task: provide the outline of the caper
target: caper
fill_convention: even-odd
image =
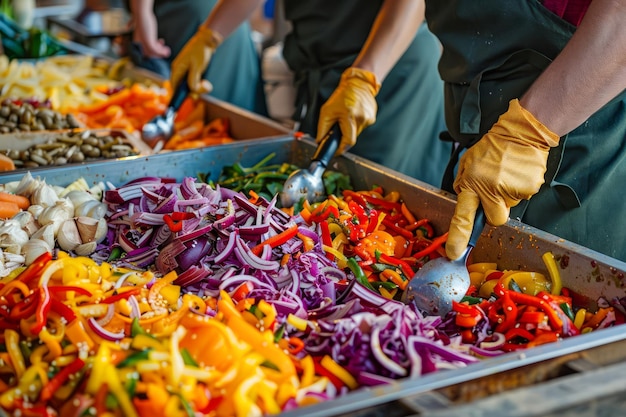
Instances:
[[[64,165],[68,162],[66,158],[62,156],[58,156],[54,161],[55,165]]]
[[[68,114],[66,118],[68,124],[70,128],[78,128],[81,126],[72,114]]]
[[[30,131],[31,129],[29,125],[24,123],[22,123],[17,126],[20,129],[18,130],[26,131]]]
[[[9,114],[10,116],[11,111],[9,107],[5,105],[4,104],[1,108],[0,106],[0,116],[2,116],[4,118],[8,118]]]
[[[31,161],[35,162],[40,165],[48,165],[48,160],[41,155],[35,154],[36,153],[31,153],[30,157]]]
[[[8,117],[8,121],[14,123],[16,126],[19,121],[19,116],[17,114],[13,113],[11,113]]]
[[[39,164],[31,160],[27,161],[24,161],[24,167],[27,168],[35,168],[40,166]]]

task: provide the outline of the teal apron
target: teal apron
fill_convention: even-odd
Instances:
[[[440,186],[444,168],[450,156],[451,144],[439,141],[439,133],[445,129],[443,114],[443,84],[437,72],[436,64],[440,54],[440,46],[424,24],[408,49],[384,81],[377,97],[378,110],[376,123],[364,130],[350,152],[436,186]],[[329,0],[306,1],[298,0],[285,0],[285,15],[293,28],[285,40],[283,54],[290,67],[294,72],[297,91],[297,98],[295,119],[301,122],[300,130],[315,136],[320,108],[337,86],[342,72],[351,65],[361,49],[382,4],[382,0],[370,1],[347,0],[343,1]]]
[[[520,97],[567,43],[576,28],[546,9],[537,0],[512,0],[508,1],[488,0],[427,0],[426,14],[429,27],[445,47],[438,67],[445,84],[446,122],[450,136],[457,144],[449,168],[454,168],[460,151],[476,142],[507,109],[509,100]],[[619,195],[626,178],[626,91],[606,105],[583,124],[562,139],[560,146],[550,152],[545,184],[537,195],[512,209],[511,217],[566,239],[622,260],[626,260],[626,218],[623,214],[626,204],[626,200]],[[451,189],[454,173],[449,169],[444,180],[444,188]]]
[[[212,96],[249,110],[262,114],[266,114],[266,108],[262,82],[260,60],[251,36],[251,28],[247,22],[229,36],[217,50],[204,76],[213,84]],[[168,63],[178,54],[185,44],[193,35],[199,26],[204,22],[217,1],[213,0],[155,0],[154,9],[158,24],[158,35],[171,49],[172,53]]]

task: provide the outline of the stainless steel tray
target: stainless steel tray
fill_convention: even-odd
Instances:
[[[51,184],[65,185],[81,176],[91,183],[106,181],[118,185],[142,176],[167,176],[180,180],[186,176],[196,176],[201,173],[215,180],[223,167],[238,162],[246,166],[251,166],[270,153],[275,153],[274,162],[288,162],[306,167],[315,149],[314,143],[308,139],[295,140],[290,136],[274,138],[246,141],[215,147],[128,158],[112,161],[38,170],[36,174]],[[486,227],[474,251],[474,260],[497,262],[501,269],[525,269],[547,273],[540,256],[547,251],[552,251],[560,262],[560,271],[565,286],[589,297],[591,302],[601,295],[608,298],[625,296],[626,263],[617,260],[515,221],[509,221],[506,225],[498,228]],[[323,416],[340,415],[404,398],[536,364],[626,339],[626,331],[619,326],[593,332],[521,352],[510,353],[459,369],[438,372],[415,379],[404,379],[389,385],[357,390],[334,400],[284,413],[285,416]],[[335,159],[331,162],[331,168],[349,174],[356,189],[380,184],[385,190],[397,190],[417,215],[430,218],[439,233],[447,230],[454,207],[454,197],[450,194],[361,158],[349,154]],[[0,174],[0,183],[20,180],[23,174]]]

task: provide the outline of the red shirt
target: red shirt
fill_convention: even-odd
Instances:
[[[563,19],[576,26],[579,25],[592,0],[544,0],[543,5]]]

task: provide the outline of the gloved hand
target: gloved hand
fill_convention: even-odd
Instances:
[[[482,204],[488,223],[495,226],[502,225],[507,221],[511,207],[515,206],[523,199],[528,199],[538,192],[544,181],[548,155],[550,147],[557,146],[560,138],[548,129],[514,99],[510,101],[508,111],[501,115],[499,119],[486,134],[461,157],[454,187],[458,195],[455,213],[452,219],[446,246],[446,255],[453,260],[458,259],[467,247],[478,205]]]
[[[202,80],[203,73],[208,66],[216,48],[222,43],[222,36],[217,32],[203,26],[201,26],[190,40],[188,41],[172,63],[170,81],[174,89],[182,80],[186,72],[187,74],[187,82],[191,91],[200,94],[207,93],[212,90],[212,85],[206,80]]]
[[[320,142],[330,130],[334,124],[338,121],[342,136],[341,142],[336,153],[341,154],[356,144],[357,136],[368,126],[374,123],[376,119],[377,105],[375,98],[380,88],[380,84],[378,83],[374,74],[368,71],[357,68],[350,67],[343,72],[338,86],[321,108],[318,126],[316,142]]]

